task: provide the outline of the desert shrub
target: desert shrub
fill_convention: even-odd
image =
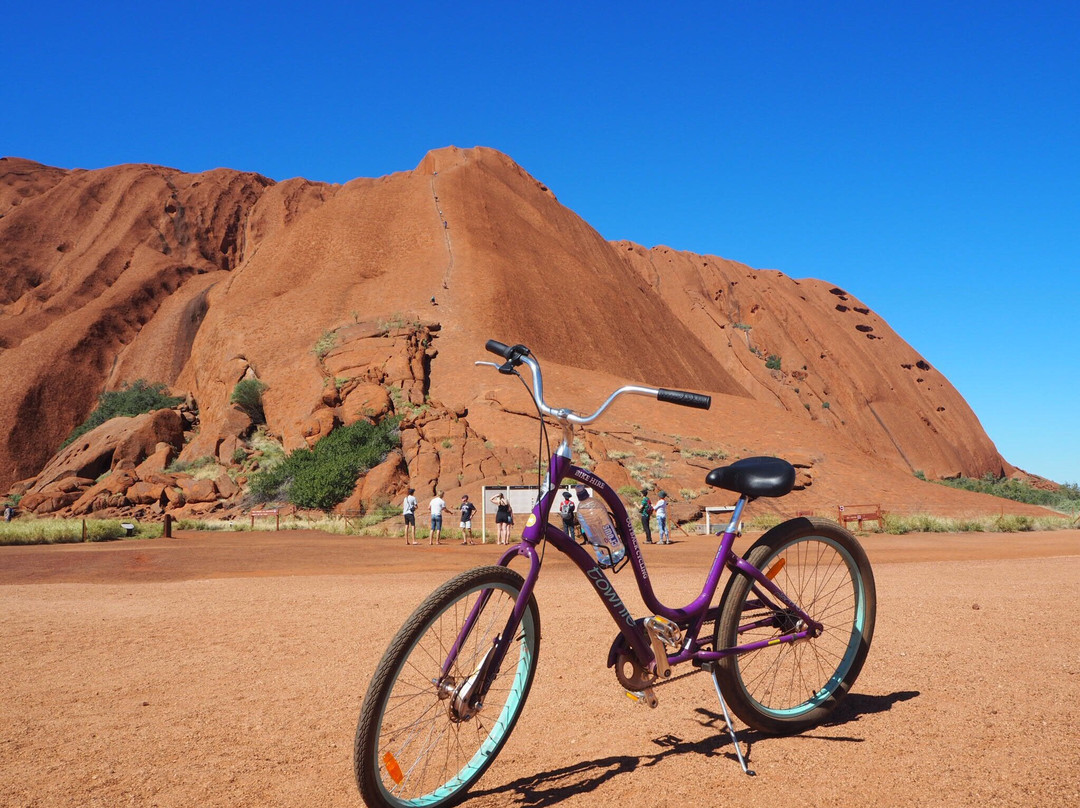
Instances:
[[[262,399],[262,394],[268,388],[265,383],[255,378],[246,378],[237,383],[230,397],[230,403],[234,403],[249,416],[254,424],[265,424],[266,420]]]
[[[323,333],[313,346],[313,351],[320,360],[324,358],[335,346],[337,342],[338,336],[336,331],[331,330]]]
[[[728,455],[725,451],[718,449],[683,449],[681,453],[685,457],[703,458],[707,460],[722,460],[726,459]]]
[[[74,543],[83,541],[83,519],[67,519],[35,518],[31,516],[8,523],[0,522],[0,545],[46,544],[59,543]],[[106,520],[86,519],[86,540],[92,542],[113,540],[125,537],[127,530],[121,525],[124,520],[112,519]],[[136,536],[144,538],[161,536],[161,526],[152,524],[141,525],[136,523]]]
[[[774,370],[781,370],[781,357],[775,354],[770,354],[766,361],[766,368]]]
[[[397,418],[387,418],[375,425],[363,421],[336,429],[317,442],[313,448],[296,450],[287,455],[281,463],[251,475],[250,493],[259,502],[284,500],[303,508],[329,510],[351,495],[359,476],[381,462],[400,441],[397,431]]]
[[[988,473],[980,478],[969,478],[965,477],[936,481],[945,486],[983,493],[1029,504],[1037,505],[1064,512],[1074,513],[1080,509],[1080,485],[1066,483],[1055,490],[1046,490],[1035,487],[1023,481],[998,478]]]
[[[786,519],[776,514],[760,514],[754,516],[747,521],[745,525],[745,529],[751,531],[766,531],[782,523]]]
[[[1007,514],[1000,517],[997,521],[997,529],[1001,532],[1015,532],[1030,531],[1035,529],[1034,520],[1031,516],[1015,514]]]
[[[193,473],[212,466],[216,466],[217,462],[215,457],[209,455],[205,455],[189,461],[180,460],[176,460],[169,464],[166,470],[171,473]]]
[[[65,447],[81,436],[114,417],[125,416],[134,416],[160,409],[171,408],[182,402],[184,397],[175,397],[167,395],[167,386],[162,383],[149,383],[143,379],[138,379],[115,391],[105,392],[99,395],[97,407],[83,423],[76,427],[64,442],[61,448]]]

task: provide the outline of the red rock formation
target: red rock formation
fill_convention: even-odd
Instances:
[[[238,380],[255,377],[267,386],[263,398],[268,430],[289,450],[311,445],[338,424],[403,415],[401,455],[353,495],[358,504],[397,494],[406,481],[423,494],[535,478],[535,412],[518,385],[474,365],[487,338],[528,344],[544,364],[550,402],[591,412],[616,385],[628,381],[713,393],[711,414],[638,401],[619,405],[598,431],[581,434],[582,450],[618,486],[663,485],[695,509],[725,497],[702,490],[702,472],[726,457],[795,451],[803,458],[792,507],[827,507],[856,500],[881,501],[892,509],[988,510],[982,499],[918,482],[912,474],[1011,472],[955,388],[848,291],[716,258],[605,240],[509,158],[489,149],[445,149],[427,154],[416,170],[334,186],[220,170],[193,175],[155,166],[132,165],[94,171],[65,171],[10,157],[0,164],[0,491],[18,479],[43,511],[92,507],[209,508],[240,498],[231,477],[193,482],[162,473],[177,452],[185,463],[208,457],[223,468],[246,456],[243,478],[258,460],[250,445],[252,420],[229,402]],[[167,435],[103,439],[95,459],[53,452],[90,411],[99,393],[138,378],[165,383],[199,409]],[[64,491],[54,485],[65,475],[92,479],[108,470],[130,476],[126,490],[99,482]]]

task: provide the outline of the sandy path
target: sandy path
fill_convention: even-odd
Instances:
[[[7,806],[359,806],[351,771],[351,741],[361,698],[378,657],[406,614],[450,572],[494,560],[495,547],[406,548],[391,540],[300,534],[185,534],[181,539],[0,550],[0,804]],[[1047,534],[866,537],[879,588],[878,629],[865,670],[833,723],[795,738],[771,738],[745,732],[757,778],[742,776],[718,723],[718,703],[704,674],[662,688],[656,711],[631,704],[603,663],[615,630],[573,567],[549,554],[538,593],[544,630],[536,683],[518,728],[467,806],[655,806],[699,804],[1062,806],[1080,802],[1080,743],[1076,731],[1080,690],[1080,628],[1071,615],[1080,599],[1080,531]],[[661,596],[674,601],[695,596],[714,544],[695,539],[646,550]],[[628,597],[629,572],[616,579]]]

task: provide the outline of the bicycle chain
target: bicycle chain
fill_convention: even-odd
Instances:
[[[654,681],[651,686],[654,689],[670,684],[705,671],[701,668],[696,668],[687,672],[661,680]]]

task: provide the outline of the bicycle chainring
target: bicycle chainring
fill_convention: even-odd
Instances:
[[[629,691],[641,691],[655,685],[657,681],[655,673],[644,670],[632,655],[624,651],[620,651],[616,657],[615,666],[615,675],[621,685]]]

